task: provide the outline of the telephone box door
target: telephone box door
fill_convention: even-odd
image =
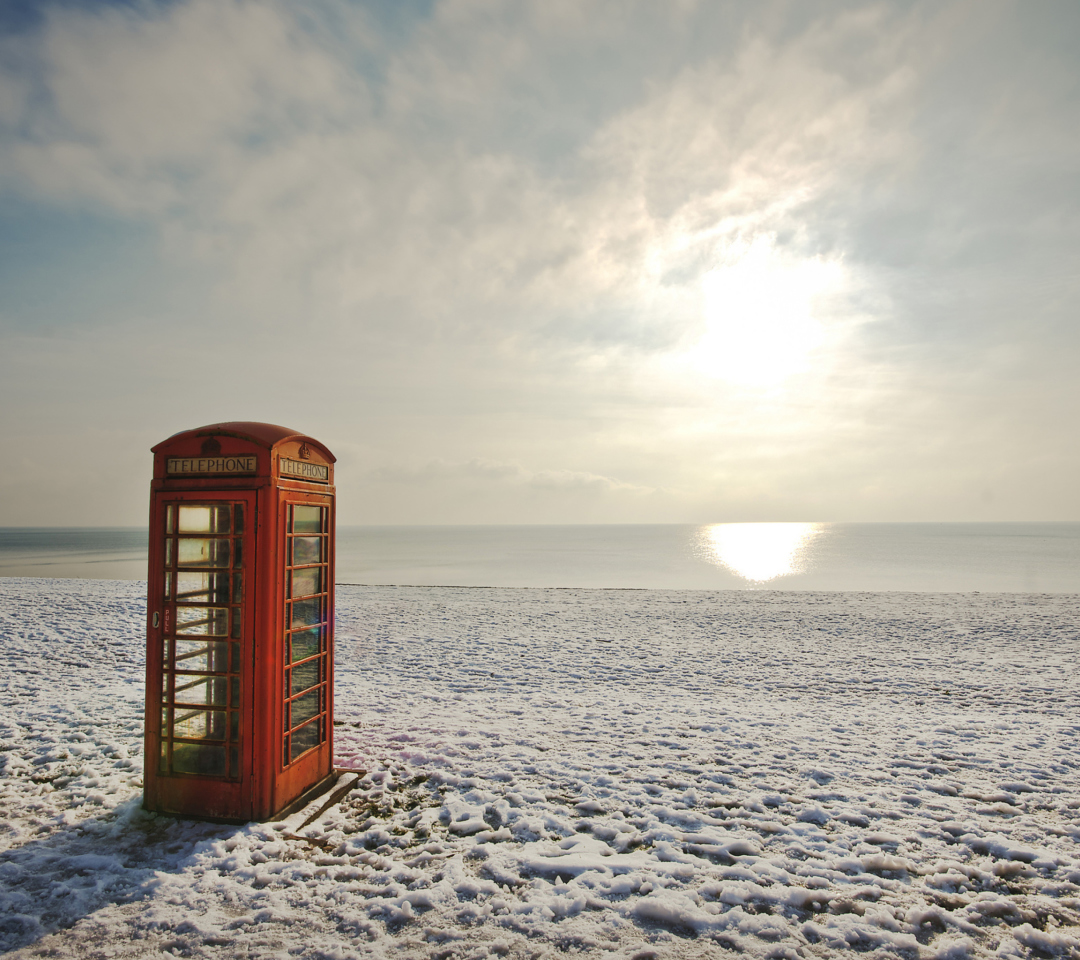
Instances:
[[[251,816],[252,732],[250,728],[254,622],[256,494],[239,491],[162,493],[156,501],[153,520],[162,535],[150,539],[158,545],[157,576],[147,587],[156,593],[161,611],[157,641],[148,653],[148,682],[159,697],[148,696],[147,724],[154,756],[147,758],[148,797],[154,810],[182,812],[191,809],[194,797],[205,816],[244,820]]]

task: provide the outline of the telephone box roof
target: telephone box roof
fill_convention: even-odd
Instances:
[[[176,433],[152,448],[155,453],[183,439],[214,436],[228,436],[246,440],[271,450],[284,441],[297,440],[316,445],[327,457],[330,462],[336,462],[336,457],[319,441],[309,436],[283,426],[260,422],[237,421],[212,424]]]

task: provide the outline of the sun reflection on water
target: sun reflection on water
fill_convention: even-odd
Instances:
[[[702,531],[700,545],[704,557],[708,562],[722,566],[744,579],[754,583],[764,583],[780,577],[804,572],[807,562],[807,547],[824,529],[824,523],[725,523],[708,526]]]

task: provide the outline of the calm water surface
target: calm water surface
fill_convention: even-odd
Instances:
[[[705,525],[484,526],[341,527],[338,532],[337,579],[340,583],[480,586],[726,589],[1080,592],[1080,523],[964,523],[950,524],[745,523]],[[68,529],[0,528],[0,576],[19,576],[145,579],[147,531],[138,528]]]

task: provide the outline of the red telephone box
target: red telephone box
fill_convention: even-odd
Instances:
[[[266,820],[284,814],[318,792],[332,776],[335,501],[333,454],[318,441],[281,426],[251,422],[214,424],[176,434],[153,448],[148,577],[144,808],[160,813],[230,821]]]

